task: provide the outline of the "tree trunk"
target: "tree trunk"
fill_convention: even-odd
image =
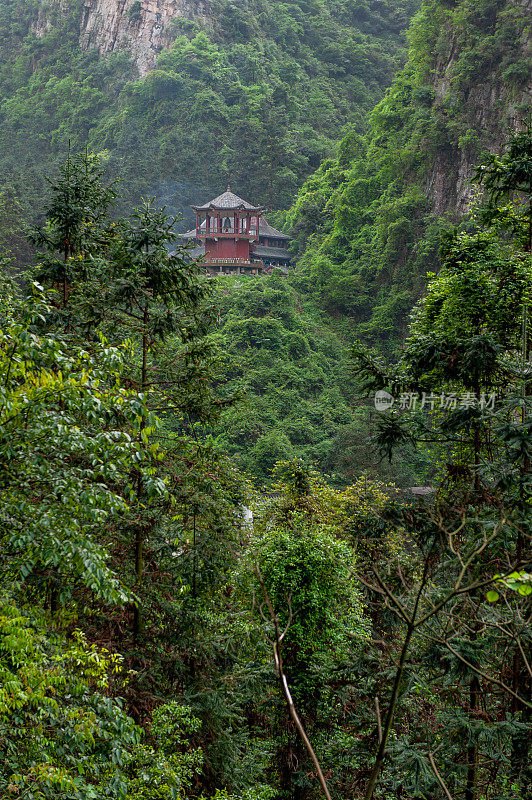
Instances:
[[[465,800],[476,800],[477,796],[478,753],[478,746],[476,740],[467,747],[467,773],[466,788],[464,796]],[[480,688],[480,683],[476,675],[470,680],[469,703],[470,718],[475,718],[478,707]]]
[[[381,738],[375,760],[374,766],[370,776],[364,797],[364,800],[372,800],[375,788],[381,771],[385,756],[387,743],[393,722],[400,688],[402,681],[407,656],[414,629],[414,625],[408,625],[406,635],[403,644],[398,665],[396,670],[394,682]]]
[[[135,536],[135,564],[136,584],[140,589],[144,567],[144,541],[143,532],[140,524],[137,528]],[[142,618],[141,611],[138,600],[134,605],[133,614],[133,635],[134,643],[136,644],[141,633],[142,629]]]
[[[136,586],[140,589],[142,582],[144,567],[144,531],[141,523],[136,527],[134,548],[135,568]],[[147,330],[149,319],[149,309],[148,302],[146,302],[143,315],[142,357],[141,380],[141,388],[144,394],[147,387],[147,366],[148,344],[148,335]],[[134,604],[133,615],[133,638],[135,645],[142,630],[142,612],[138,601]],[[139,470],[137,477],[137,498],[140,500],[143,490],[141,474]],[[145,417],[143,414],[140,421],[140,431],[141,435],[145,427]]]
[[[512,698],[512,713],[518,717],[519,722],[527,726],[526,730],[521,730],[514,735],[512,739],[510,770],[510,777],[519,787],[521,800],[532,800],[532,764],[530,760],[530,751],[532,732],[532,712],[529,706],[521,705],[517,699]],[[514,683],[512,688],[522,695],[523,699],[529,702],[532,700],[532,680],[525,668],[521,669],[521,661],[520,654],[517,649],[514,653],[513,676]],[[532,650],[528,656],[532,658]]]

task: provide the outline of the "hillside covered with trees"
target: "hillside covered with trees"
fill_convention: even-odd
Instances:
[[[532,390],[530,377],[532,270],[532,126],[530,116],[529,0],[422,0],[419,6],[372,0],[263,0],[198,2],[126,0],[114,27],[104,27],[115,0],[6,0],[0,7],[0,132],[3,187],[0,208],[0,799],[47,800],[532,800]],[[294,266],[288,274],[207,278],[179,236],[180,224],[159,203],[178,209],[236,176],[241,194],[268,203],[294,240]],[[160,14],[159,49],[146,52],[146,20]]]
[[[531,132],[523,132],[485,171],[486,202],[473,230],[450,237],[443,252],[443,266],[417,310],[401,360],[387,367],[358,352],[359,374],[369,386],[408,398],[430,395],[429,404],[398,404],[398,412],[381,414],[375,444],[383,454],[429,442],[437,470],[434,500],[411,501],[392,485],[361,477],[336,489],[300,458],[277,462],[270,494],[258,493],[204,430],[229,412],[233,431],[239,400],[227,378],[226,358],[214,323],[219,314],[214,287],[180,251],[168,219],[147,202],[128,218],[111,218],[112,195],[93,156],[71,157],[53,184],[46,226],[34,239],[41,256],[24,290],[3,279],[2,326],[1,488],[3,537],[0,667],[1,787],[3,795],[59,798],[250,797],[387,797],[527,797],[530,784],[530,456],[531,413],[523,348],[528,348]],[[302,346],[303,334],[290,330],[290,304],[284,305],[288,331],[271,329],[285,347]],[[275,300],[275,280],[254,290]],[[229,317],[236,340],[250,329]]]
[[[404,30],[415,7],[415,1],[373,0],[367,4],[341,0],[309,0],[288,4],[266,0],[247,0],[243,6],[227,0],[213,0],[205,17],[176,18],[172,46],[161,53],[153,70],[140,80],[127,50],[118,50],[100,57],[96,49],[82,50],[80,40],[85,4],[76,0],[45,2],[7,0],[0,10],[0,91],[2,98],[0,134],[2,184],[13,187],[24,207],[35,214],[46,186],[42,176],[61,161],[70,141],[75,149],[85,147],[108,154],[108,175],[122,178],[124,199],[137,203],[141,195],[156,194],[176,212],[188,209],[189,203],[217,194],[230,181],[242,196],[256,197],[273,208],[287,207],[304,178],[327,156],[334,154],[341,132],[353,126],[362,133],[366,126],[366,115],[390,83],[404,47]],[[123,15],[135,15],[135,3],[129,3]]]
[[[439,268],[438,252],[443,234],[468,215],[475,169],[487,154],[501,150],[510,132],[519,128],[530,114],[531,53],[530,4],[519,0],[458,0],[425,0],[408,30],[409,58],[382,100],[369,115],[369,132],[363,137],[354,129],[341,141],[337,158],[325,160],[303,187],[284,218],[294,237],[299,267],[295,285],[311,295],[320,306],[344,316],[346,331],[356,322],[356,336],[381,350],[393,350],[404,333],[408,313],[426,286],[427,273]]]

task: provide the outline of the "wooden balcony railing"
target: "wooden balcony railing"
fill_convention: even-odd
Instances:
[[[243,239],[252,238],[257,238],[259,234],[255,230],[236,232],[229,230],[220,232],[214,231],[207,231],[203,230],[197,231],[196,238],[239,238]]]
[[[243,258],[215,258],[205,257],[202,262],[203,264],[211,266],[244,266],[253,267],[262,266],[262,261],[253,261]]]

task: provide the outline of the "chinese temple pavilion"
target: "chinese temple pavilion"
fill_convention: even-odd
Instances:
[[[198,245],[189,253],[194,257],[199,257],[208,274],[214,275],[227,274],[256,274],[276,268],[287,269],[290,262],[290,255],[286,248],[290,237],[270,226],[263,215],[264,207],[250,204],[233,193],[228,186],[227,191],[204,205],[193,207],[196,217],[196,227],[181,237]]]

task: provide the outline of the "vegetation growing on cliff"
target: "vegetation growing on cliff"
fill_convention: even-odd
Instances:
[[[371,478],[394,478],[402,487],[418,482],[427,470],[426,460],[421,454],[413,455],[392,470],[380,461],[370,439],[374,415],[368,401],[360,396],[360,387],[349,359],[349,344],[333,332],[327,314],[320,312],[316,304],[289,286],[283,275],[260,278],[216,279],[216,302],[224,351],[227,355],[224,373],[231,387],[245,391],[242,402],[227,411],[217,435],[218,446],[235,458],[239,468],[262,483],[268,483],[276,461],[298,458],[311,464],[341,485],[364,472]]]
[[[51,8],[33,0],[10,0],[0,8],[0,92],[3,98],[0,131],[2,182],[14,186],[29,213],[32,199],[43,195],[45,173],[65,153],[70,139],[74,146],[109,152],[109,174],[124,178],[123,195],[136,203],[141,195],[157,192],[177,211],[188,207],[189,200],[215,194],[230,180],[240,193],[277,208],[289,204],[303,179],[335,151],[340,132],[353,124],[359,131],[365,130],[365,116],[390,83],[402,45],[402,32],[415,5],[413,0],[360,3],[352,0],[315,0],[288,4],[261,0],[248,0],[244,7],[227,0],[217,0],[210,8],[209,26],[204,30],[190,20],[181,21],[173,47],[161,54],[154,71],[137,81],[126,51],[99,57],[95,50],[81,51],[78,43],[82,5],[76,0]],[[37,10],[43,10],[36,35]]]
[[[362,138],[353,130],[341,141],[337,158],[324,161],[317,172],[307,180],[284,219],[294,235],[299,267],[293,285],[310,294],[321,306],[346,316],[344,331],[355,321],[357,337],[382,349],[394,348],[404,333],[408,312],[423,290],[427,273],[437,268],[441,233],[466,209],[460,205],[458,194],[467,199],[473,168],[487,147],[491,150],[504,142],[510,115],[525,118],[529,103],[525,92],[531,76],[526,37],[529,21],[524,3],[501,0],[462,0],[456,3],[426,0],[409,28],[409,61],[369,117],[369,133]],[[493,100],[485,86],[496,87],[497,99]],[[469,175],[459,177],[460,164]]]

